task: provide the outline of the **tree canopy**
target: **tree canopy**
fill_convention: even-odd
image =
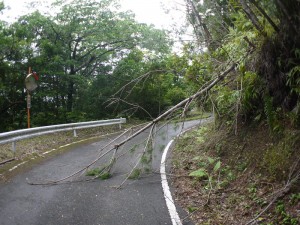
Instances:
[[[2,57],[1,62],[1,95],[0,108],[1,126],[0,130],[4,131],[13,129],[24,128],[26,123],[26,107],[24,81],[29,67],[38,72],[40,78],[38,90],[32,94],[32,122],[34,126],[92,119],[100,119],[120,115],[121,109],[106,108],[104,104],[115,91],[131,79],[148,71],[166,55],[171,52],[171,44],[169,40],[167,31],[157,29],[153,26],[137,23],[131,12],[119,12],[117,1],[95,1],[87,0],[81,1],[75,0],[67,4],[62,1],[55,2],[55,7],[60,9],[55,16],[46,16],[37,11],[19,18],[18,21],[9,25],[1,24],[0,36]],[[154,81],[148,81],[149,84]]]

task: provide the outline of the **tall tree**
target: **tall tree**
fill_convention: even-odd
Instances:
[[[33,95],[33,125],[42,125],[65,122],[87,118],[90,113],[85,111],[87,99],[94,103],[96,97],[102,94],[97,84],[101,86],[100,81],[106,83],[107,89],[113,90],[114,81],[109,76],[117,66],[119,61],[128,56],[133,49],[138,48],[160,57],[170,52],[171,43],[168,39],[166,31],[156,29],[152,26],[137,23],[130,12],[119,12],[117,1],[103,0],[99,1],[85,0],[75,0],[70,2],[58,1],[53,5],[58,13],[53,16],[42,15],[39,11],[20,17],[18,21],[9,26],[3,25],[0,36],[0,40],[3,44],[0,48],[3,59],[3,69],[7,70],[0,75],[4,85],[3,92],[9,102],[5,101],[3,105],[21,106],[16,111],[25,109],[24,101],[25,95],[23,82],[29,66],[40,74],[39,88]],[[18,95],[14,101],[9,95],[8,85],[9,81],[21,84],[13,87],[20,91],[12,91]],[[106,113],[93,114],[94,119],[96,114],[101,117],[107,115]],[[20,122],[26,120],[18,115],[14,118],[20,118]],[[1,111],[6,111],[5,107],[1,107]],[[108,92],[103,96],[108,97]],[[17,78],[18,82],[11,78]]]

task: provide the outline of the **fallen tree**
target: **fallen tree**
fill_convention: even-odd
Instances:
[[[52,181],[40,182],[34,182],[28,181],[29,184],[34,185],[51,185],[61,183],[68,180],[73,177],[85,171],[109,153],[114,152],[113,157],[109,164],[102,171],[102,173],[107,172],[110,170],[115,162],[114,158],[118,149],[126,143],[146,130],[151,127],[152,127],[151,131],[153,131],[153,127],[160,121],[168,116],[178,109],[182,107],[186,106],[191,102],[196,99],[210,90],[217,84],[221,81],[231,72],[235,70],[237,63],[233,63],[228,69],[216,77],[213,81],[190,97],[185,99],[162,114],[150,122],[143,126],[135,132],[124,139],[125,140],[120,141],[111,148],[110,148],[101,154],[94,160],[91,163],[77,171],[76,171],[68,176],[62,178],[57,180]],[[127,133],[133,129],[127,129],[127,130],[103,147],[104,148],[99,149],[99,152],[103,151],[106,147],[116,142]],[[94,179],[101,175],[97,175]],[[152,135],[152,132],[149,133]]]

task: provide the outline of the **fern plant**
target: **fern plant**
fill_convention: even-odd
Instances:
[[[287,80],[286,84],[291,88],[291,92],[292,92],[300,96],[300,66],[294,66],[287,75]]]

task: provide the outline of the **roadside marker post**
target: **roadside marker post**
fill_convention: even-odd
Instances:
[[[25,79],[25,85],[27,92],[27,100],[26,98],[27,104],[27,127],[30,128],[30,115],[31,101],[31,97],[30,92],[34,91],[38,86],[37,82],[35,82],[39,79],[37,74],[36,73],[31,71],[31,67],[29,67],[28,70],[28,74]]]

